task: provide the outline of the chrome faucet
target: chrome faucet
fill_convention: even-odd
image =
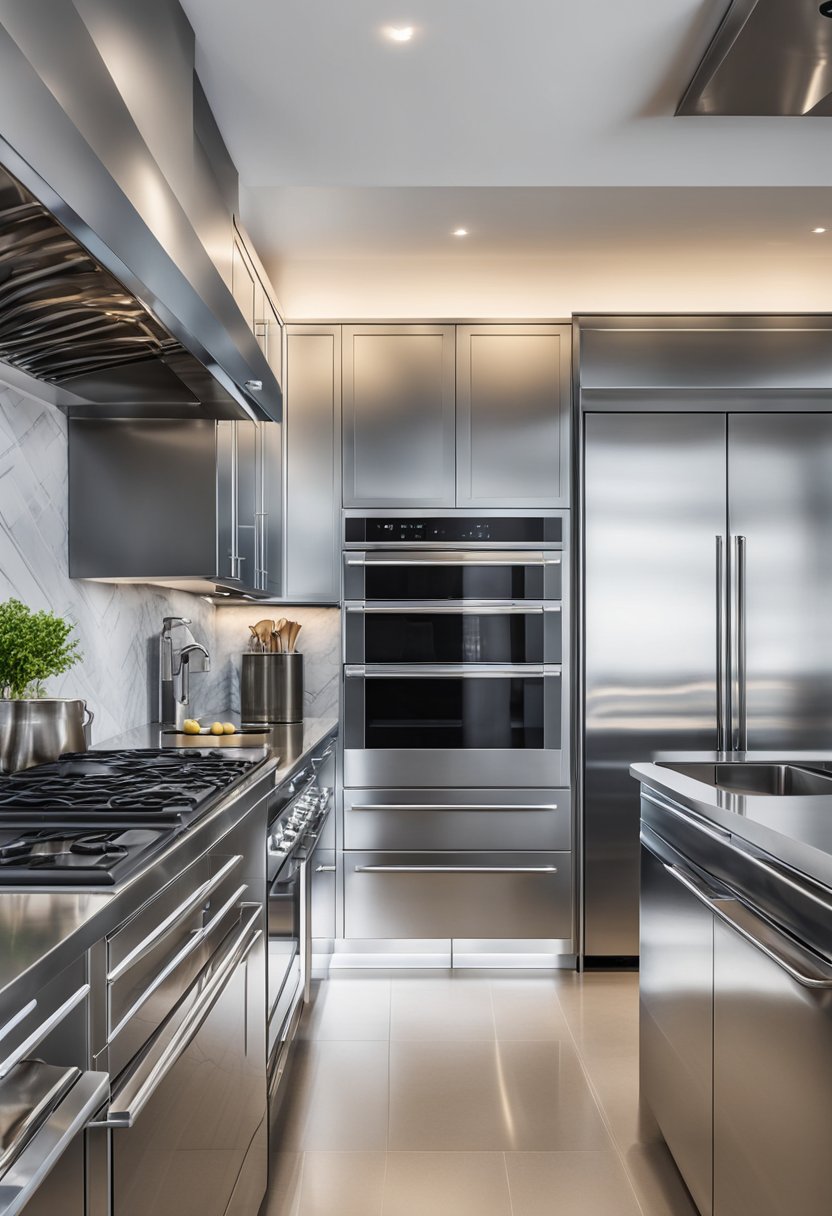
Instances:
[[[195,640],[190,629],[190,618],[164,617],[160,639],[159,660],[160,722],[164,725],[182,729],[190,703],[190,693],[189,682],[192,657],[199,656],[194,671],[210,672],[210,654],[205,646]],[[173,630],[181,631],[175,642]]]

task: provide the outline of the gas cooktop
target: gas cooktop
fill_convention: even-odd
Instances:
[[[264,752],[238,749],[149,749],[66,754],[54,763],[43,765],[0,779],[0,886],[33,885],[110,886],[122,881],[203,812],[215,797],[229,793],[263,758]]]

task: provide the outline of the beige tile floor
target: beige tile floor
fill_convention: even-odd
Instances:
[[[270,1188],[261,1216],[696,1216],[694,1208],[654,1127],[639,1111],[637,1076],[637,976],[628,973],[558,974],[516,978],[473,976],[458,972],[420,976],[340,975],[317,985],[314,1003],[304,1017],[272,1152]]]

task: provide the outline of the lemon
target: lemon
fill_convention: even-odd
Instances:
[[[201,729],[199,722],[193,719],[188,719],[184,721],[182,729],[184,733],[191,735],[195,735],[200,733]]]
[[[236,733],[236,728],[234,724],[230,722],[224,722],[223,725],[223,730],[226,735],[232,735]]]
[[[225,734],[223,723],[219,722],[213,722],[210,728],[210,733],[215,736],[219,736]]]

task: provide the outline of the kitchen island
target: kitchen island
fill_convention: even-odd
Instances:
[[[631,773],[641,784],[641,906],[640,1071],[642,1100],[655,1117],[702,1216],[826,1216],[829,1210],[827,1159],[832,1126],[832,755],[820,753],[759,753],[658,755],[653,763],[632,765]]]

